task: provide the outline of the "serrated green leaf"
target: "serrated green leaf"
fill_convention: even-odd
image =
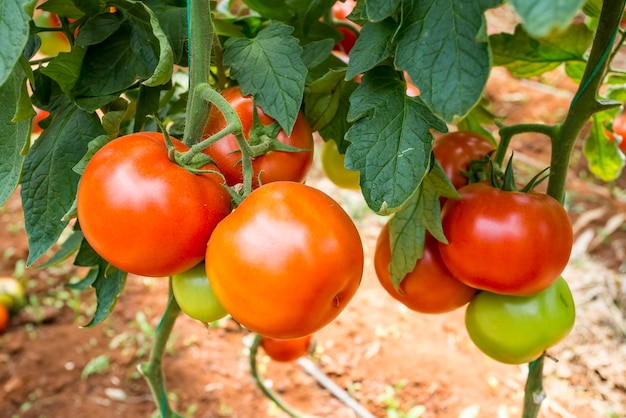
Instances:
[[[555,31],[560,31],[564,29],[571,23],[573,18],[580,8],[585,4],[585,0],[557,0],[553,1],[535,0],[510,0],[510,2],[524,22],[524,26],[529,34],[534,37],[543,37]]]
[[[325,39],[318,41],[310,42],[303,47],[302,60],[305,66],[309,69],[313,68],[325,61],[331,53],[334,43],[333,39]]]
[[[18,60],[27,43],[29,34],[29,24],[30,18],[24,9],[22,0],[3,0],[0,4],[0,38],[2,41],[2,46],[0,49],[0,87],[4,84],[11,75]]]
[[[105,135],[100,135],[90,141],[87,146],[87,150],[82,157],[76,164],[72,169],[76,173],[80,175],[83,173],[87,164],[93,155],[101,148],[113,139],[109,135],[103,134]]]
[[[382,22],[372,23],[368,22],[362,28],[354,46],[350,52],[350,58],[346,78],[351,79],[357,75],[366,72],[392,55],[394,46],[392,42],[396,29],[396,23],[391,20],[387,20]]]
[[[434,112],[450,123],[456,117],[463,117],[480,99],[490,72],[490,61],[488,43],[484,41],[485,35],[484,11],[501,2],[497,0],[487,0],[464,2],[453,0],[428,0],[415,2],[405,15],[396,51],[396,66],[408,73],[412,81],[420,90],[422,99]]]
[[[490,37],[494,66],[505,66],[515,77],[530,77],[540,75],[557,67],[565,61],[585,61],[585,54],[592,41],[592,32],[583,24],[577,24],[569,27],[566,31],[557,33],[541,39],[534,39],[518,24],[514,34],[501,33]]]
[[[162,6],[153,8],[154,12],[158,19],[161,27],[167,37],[172,48],[174,63],[184,67],[188,66],[188,34],[187,7]]]
[[[391,281],[397,289],[405,276],[414,269],[417,262],[423,255],[426,230],[441,242],[447,243],[441,225],[441,213],[439,197],[459,198],[460,196],[439,164],[436,161],[422,183],[402,208],[391,220],[389,226],[391,254],[391,259],[389,268]]]
[[[31,127],[31,119],[25,119],[15,123],[11,121],[16,113],[22,89],[25,83],[25,76],[20,67],[16,66],[0,89],[0,156],[0,205],[4,205],[16,189],[20,179],[24,162],[22,151],[29,142]]]
[[[383,20],[391,16],[397,12],[400,8],[401,0],[367,0],[365,4],[364,10],[368,20],[372,22],[378,22]]]
[[[118,299],[126,284],[127,273],[112,267],[106,263],[102,263],[98,268],[98,275],[92,286],[95,288],[96,292],[97,303],[96,310],[93,317],[89,323],[83,326],[87,328],[97,325],[107,318],[112,311]]]
[[[76,83],[80,76],[82,64],[85,54],[85,49],[79,47],[75,47],[69,52],[61,52],[45,67],[41,69],[41,73],[53,79],[61,88],[64,93],[69,96],[72,96],[72,91]]]
[[[68,259],[72,255],[78,251],[83,240],[84,236],[82,232],[76,229],[61,245],[56,253],[49,259],[46,262],[39,266],[39,268],[46,268],[60,263]]]
[[[590,171],[601,180],[606,182],[615,180],[621,173],[624,167],[625,161],[624,153],[619,149],[617,141],[608,139],[604,126],[612,121],[611,112],[601,112],[596,114],[592,118],[592,127],[588,136],[585,140],[583,147],[583,153],[588,162]]]
[[[300,109],[306,80],[307,68],[304,64],[301,57],[302,49],[298,43],[298,39],[290,35],[294,29],[281,23],[271,23],[260,32],[255,39],[239,39],[231,38],[225,43],[224,64],[231,68],[231,75],[239,81],[242,93],[246,95],[250,94],[254,96],[256,102],[263,110],[267,114],[276,120],[286,133],[290,134]]]
[[[90,288],[97,278],[98,274],[98,269],[99,268],[95,267],[90,269],[87,273],[84,278],[77,282],[66,284],[66,287],[76,290],[82,291],[86,290]]]
[[[22,180],[21,194],[29,245],[29,254],[26,265],[31,265],[43,255],[58,239],[68,223],[62,219],[72,205],[75,198],[79,176],[71,170],[87,151],[87,144],[93,138],[103,133],[98,117],[94,114],[89,114],[71,105],[67,105],[53,117],[50,125],[35,142],[25,160]]]
[[[364,75],[361,83],[350,97],[350,106],[347,119],[354,122],[346,134],[346,138],[352,145],[347,149],[345,164],[348,169],[359,171],[362,191],[368,206],[378,214],[388,214],[397,211],[410,197],[419,186],[429,168],[433,141],[431,128],[444,133],[448,130],[446,124],[435,116],[419,97],[407,97],[405,93],[406,85],[391,67],[378,67]]]
[[[63,17],[69,17],[74,19],[78,19],[84,16],[84,12],[76,6],[72,0],[47,0],[38,7],[39,9],[53,13]]]
[[[81,29],[75,39],[75,46],[84,47],[97,44],[104,41],[119,29],[124,20],[115,14],[99,14],[87,20],[81,27]]]

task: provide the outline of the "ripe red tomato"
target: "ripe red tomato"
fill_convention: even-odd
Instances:
[[[468,305],[465,316],[466,329],[474,344],[484,353],[497,361],[509,364],[520,364],[534,361],[547,349],[559,342],[569,334],[575,322],[575,304],[570,290],[565,280],[561,276],[546,289],[534,295],[523,297],[496,294],[482,291]]]
[[[37,134],[41,133],[43,129],[42,128],[38,123],[49,116],[49,112],[46,111],[41,109],[36,110],[36,114],[33,119],[32,124],[32,132],[33,134]]]
[[[95,153],[87,165],[79,184],[77,198],[78,220],[86,239],[96,252],[117,268],[133,274],[158,277],[168,276],[186,271],[200,262],[204,257],[207,243],[214,228],[231,210],[231,200],[220,177],[215,174],[193,174],[170,160],[162,134],[145,132],[127,135],[111,141]],[[177,150],[184,151],[189,149],[179,141],[172,138]]]
[[[6,329],[7,328],[10,316],[9,315],[9,311],[7,307],[1,304],[0,305],[0,334],[2,334]]]
[[[280,181],[267,184],[256,189],[228,216],[215,229],[207,247],[206,258],[207,275],[217,297],[233,318],[252,331],[270,338],[291,339],[312,334],[333,320],[345,307],[354,295],[360,283],[364,265],[364,252],[358,231],[350,218],[338,203],[323,192],[301,183]]]
[[[260,345],[271,359],[281,362],[288,362],[293,361],[309,353],[311,349],[312,341],[312,335],[308,335],[300,338],[290,339],[274,339],[262,336],[261,339]]]
[[[381,230],[376,243],[374,259],[374,264],[377,276],[384,289],[394,298],[402,303],[410,309],[418,312],[434,314],[448,312],[467,304],[475,294],[477,290],[466,285],[454,277],[446,267],[441,258],[436,239],[428,233],[426,237],[423,257],[418,260],[413,270],[404,277],[400,284],[399,291],[395,289],[391,280],[389,270],[389,264],[391,260],[389,221]]]
[[[202,262],[189,270],[172,276],[172,290],[175,298],[179,306],[184,313],[190,317],[205,323],[213,322],[225,317],[228,313],[217,299],[207,278],[205,264]]]
[[[453,275],[471,287],[502,294],[525,296],[534,294],[546,288],[557,279],[567,264],[572,247],[573,237],[572,227],[567,212],[557,201],[548,195],[534,192],[527,193],[502,191],[482,181],[459,188],[462,199],[457,200],[449,199],[444,206],[442,213],[442,227],[449,244],[438,243],[443,261]]]
[[[301,111],[297,118],[290,137],[282,130],[278,133],[277,138],[281,143],[306,150],[298,152],[270,151],[266,154],[256,157],[252,162],[253,170],[253,187],[258,187],[258,176],[261,172],[261,183],[264,184],[280,180],[303,182],[313,162],[314,143],[311,128]],[[232,186],[243,182],[243,177],[239,149],[234,135],[227,135],[203,151],[213,159],[224,176],[228,185]],[[253,124],[253,101],[251,96],[243,96],[239,87],[235,86],[225,89],[222,94],[235,110],[241,119],[244,135],[247,139]],[[204,132],[204,138],[222,130],[226,125],[226,120],[218,108],[212,107]],[[268,116],[257,106],[259,121],[266,126],[275,121]]]
[[[615,118],[612,125],[613,132],[618,135],[622,138],[621,142],[619,144],[619,148],[626,154],[626,113],[620,112]],[[612,134],[609,139],[614,140],[615,138]]]
[[[489,152],[495,150],[494,145],[482,136],[473,132],[458,131],[445,134],[439,137],[434,141],[433,150],[434,155],[450,179],[456,189],[468,184],[468,179],[460,172],[468,170],[471,161],[485,157]]]
[[[345,2],[337,1],[332,8],[333,17],[338,21],[352,25],[358,30],[359,29],[358,25],[354,24],[347,19],[347,16],[350,15],[356,4],[355,0],[346,0]],[[354,30],[352,30],[344,26],[338,26],[337,29],[344,37],[335,45],[333,49],[339,51],[349,54],[355,44],[357,39],[357,35]]]

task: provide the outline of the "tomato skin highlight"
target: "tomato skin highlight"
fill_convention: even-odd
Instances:
[[[468,184],[468,179],[460,172],[468,170],[471,161],[485,157],[491,151],[495,150],[494,145],[487,139],[477,133],[465,131],[456,131],[442,135],[435,140],[433,146],[433,153],[450,179],[455,188],[458,189]]]
[[[440,255],[436,239],[427,233],[423,257],[418,260],[413,270],[404,277],[400,284],[399,291],[394,287],[390,277],[389,266],[391,255],[389,232],[389,222],[387,222],[382,229],[377,239],[374,258],[374,264],[378,279],[385,290],[395,299],[414,311],[422,313],[435,314],[449,312],[467,304],[478,291],[466,285],[454,277],[446,267]]]
[[[564,278],[560,277],[547,288],[534,295],[523,297],[496,294],[489,292],[479,292],[468,305],[465,316],[466,329],[473,342],[483,353],[500,362],[510,364],[520,364],[534,361],[546,350],[566,337],[573,327],[575,320],[575,304],[569,287]]]
[[[259,185],[258,176],[261,172],[261,184],[282,180],[303,182],[312,165],[314,148],[314,142],[311,127],[300,110],[290,136],[281,129],[276,137],[280,143],[307,150],[297,152],[271,151],[252,160],[253,174],[252,182],[255,189]],[[225,178],[228,185],[232,186],[243,182],[242,166],[240,162],[241,156],[235,136],[231,134],[222,138],[204,150],[214,161]],[[240,117],[244,137],[248,140],[250,131],[253,125],[253,100],[251,96],[243,96],[238,85],[224,90],[221,94],[231,105]],[[220,111],[214,106],[211,110],[203,134],[205,138],[218,132],[226,126],[226,120]],[[264,113],[261,108],[257,106],[259,120],[264,125],[269,125],[275,120]]]
[[[364,269],[364,252],[359,234],[351,219],[337,203],[323,192],[300,183],[279,181],[267,184],[256,189],[227,217],[217,226],[208,244],[206,255],[207,275],[219,300],[233,318],[252,331],[267,337],[279,339],[292,339],[312,334],[333,320],[345,307],[357,291]]]
[[[146,132],[127,135],[113,140],[96,152],[86,166],[78,187],[77,204],[79,222],[86,239],[96,252],[114,266],[126,272],[144,276],[163,277],[183,272],[198,264],[204,257],[207,242],[214,228],[231,210],[231,200],[218,175],[209,173],[203,174],[193,174],[169,160],[163,134]],[[172,138],[177,150],[183,151],[189,149],[179,141]]]
[[[323,145],[321,157],[322,169],[329,180],[338,187],[354,190],[360,190],[360,172],[350,170],[345,167],[345,154],[340,154],[338,149],[337,144],[334,140],[328,140]]]
[[[527,193],[502,191],[482,182],[461,187],[458,191],[462,198],[458,200],[449,199],[444,206],[442,213],[442,225],[448,244],[438,243],[443,261],[454,276],[471,287],[496,293],[523,296],[532,295],[546,288],[558,278],[568,263],[573,243],[572,227],[567,212],[557,201],[548,195],[534,192]]]
[[[223,307],[215,295],[206,275],[206,269],[204,263],[200,263],[191,269],[173,276],[172,277],[172,290],[175,298],[179,306],[184,313],[190,317],[205,323],[213,322],[223,318],[229,314]]]
[[[272,360],[280,362],[291,362],[309,353],[312,346],[312,335],[308,335],[303,337],[294,339],[274,339],[263,336],[261,338],[260,345]]]

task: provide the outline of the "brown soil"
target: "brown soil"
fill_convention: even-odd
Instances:
[[[0,275],[16,275],[26,286],[30,302],[0,338],[0,417],[148,417],[157,411],[149,391],[136,366],[145,359],[167,297],[166,280],[131,277],[112,315],[101,325],[87,329],[80,326],[88,322],[95,305],[92,293],[79,295],[64,288],[63,284],[82,273],[66,265],[51,270],[23,269],[27,248],[18,195],[0,210]],[[332,380],[346,390],[376,417],[386,417],[388,410],[407,411],[414,406],[423,405],[423,417],[520,417],[527,366],[502,365],[485,357],[471,343],[463,326],[463,309],[445,315],[423,315],[408,311],[389,297],[377,282],[371,261],[375,239],[384,220],[368,212],[358,193],[336,190],[316,168],[309,181],[343,203],[360,228],[366,251],[366,268],[361,289],[338,319],[316,334],[318,348],[313,361]],[[568,195],[568,206],[578,239],[566,274],[577,303],[577,321],[573,332],[560,344],[550,350],[545,370],[546,399],[543,404],[541,417],[626,417],[626,274],[626,231],[624,227],[625,201],[588,177],[581,160],[580,172],[573,172]],[[164,366],[170,400],[177,410],[193,417],[254,417],[285,416],[260,393],[250,378],[245,341],[249,338],[231,320],[207,330],[203,325],[182,315],[176,323],[170,351],[165,355]],[[529,121],[558,122],[566,110],[573,88],[558,71],[541,80],[518,82],[502,71],[495,70],[487,94],[495,104],[493,111],[509,123]],[[357,416],[294,363],[279,364],[260,356],[262,373],[287,404],[307,415],[322,417],[353,417]],[[520,162],[534,171],[545,167],[549,143],[537,134],[516,137],[513,146]],[[96,358],[108,360],[108,364],[90,375],[84,368]],[[623,194],[624,176],[618,182]]]

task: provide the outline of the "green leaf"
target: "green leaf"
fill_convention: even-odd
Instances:
[[[524,22],[524,26],[529,34],[534,37],[542,37],[556,31],[560,31],[569,26],[573,18],[580,8],[585,4],[585,0],[559,0],[555,1],[535,0],[510,0],[510,2]]]
[[[249,7],[260,14],[260,15],[272,20],[286,21],[292,18],[295,12],[288,6],[288,1],[284,0],[244,0],[244,3]]]
[[[61,88],[64,93],[71,97],[73,88],[80,76],[82,65],[86,50],[80,47],[75,47],[69,52],[62,52],[45,67],[41,69],[41,73],[53,79]]]
[[[590,171],[601,180],[607,182],[615,180],[621,173],[625,163],[625,157],[622,151],[619,149],[617,141],[608,138],[606,135],[605,125],[612,122],[614,112],[606,111],[595,114],[592,118],[592,127],[588,136],[585,140],[583,147],[583,152],[588,162]]]
[[[391,16],[397,12],[400,8],[401,0],[368,0],[365,4],[364,10],[369,21],[374,22],[382,21],[386,18]]]
[[[446,121],[451,122],[456,116],[462,117],[471,109],[480,98],[485,87],[490,71],[489,45],[486,41],[484,11],[498,4],[499,0],[460,1],[456,0],[427,0],[414,3],[404,16],[404,22],[400,32],[396,53],[396,66],[402,70],[407,71],[412,81],[419,89],[425,103]]]
[[[81,379],[85,380],[92,374],[100,373],[105,371],[109,368],[110,364],[109,358],[105,353],[92,359],[86,364],[81,373]]]
[[[29,141],[31,130],[31,119],[25,119],[15,123],[11,121],[16,113],[21,94],[25,81],[25,76],[20,67],[16,66],[4,84],[0,88],[0,156],[0,206],[4,204],[14,192],[20,180],[24,159],[22,152]]]
[[[494,126],[498,117],[497,117],[487,109],[489,103],[487,99],[483,98],[465,117],[456,124],[459,131],[468,131],[475,132],[490,140],[495,147],[496,141],[491,132],[482,125]]]
[[[342,103],[342,92],[346,83],[344,79],[345,71],[337,71],[331,70],[327,74],[310,84],[308,93],[305,97],[305,115],[310,124],[313,131],[318,131],[326,126],[341,112],[340,118],[345,120],[349,103]],[[350,91],[354,91],[354,86]]]
[[[394,47],[392,42],[396,29],[395,21],[387,20],[382,22],[372,23],[368,22],[362,28],[355,44],[350,53],[350,59],[346,76],[349,79],[353,78],[358,74],[366,72],[391,56],[394,51]]]
[[[514,34],[501,33],[490,37],[494,66],[505,66],[515,77],[530,77],[540,75],[557,67],[565,61],[577,61],[584,62],[586,52],[592,41],[592,32],[583,24],[577,24],[569,27],[566,31],[553,34],[542,39],[534,39],[518,24]]]
[[[566,61],[565,64],[565,71],[568,77],[570,77],[575,83],[579,84],[582,79],[587,65],[586,61]]]
[[[109,13],[97,15],[87,20],[82,26],[75,40],[75,46],[84,47],[97,44],[104,41],[118,30],[123,22],[119,15]]]
[[[302,60],[306,67],[309,69],[313,68],[325,61],[331,53],[334,43],[333,39],[325,39],[318,41],[310,42],[303,47]]]
[[[444,133],[448,130],[444,122],[437,118],[419,97],[409,97],[405,95],[406,84],[391,67],[377,67],[364,75],[361,83],[350,97],[350,107],[347,119],[354,122],[346,134],[346,138],[352,144],[347,150],[345,164],[348,169],[359,170],[363,195],[369,207],[379,214],[387,214],[397,211],[410,197],[419,186],[429,168],[433,141],[431,128]]]
[[[87,151],[82,157],[75,165],[72,169],[76,174],[82,175],[85,169],[87,164],[93,155],[101,148],[113,139],[108,135],[104,134],[98,136],[90,141],[89,142],[87,147]]]
[[[95,288],[96,292],[97,303],[96,310],[93,317],[89,323],[83,326],[87,328],[97,325],[107,318],[112,311],[118,299],[126,284],[127,273],[117,269],[109,265],[103,261],[98,268],[98,274],[92,286]]]
[[[0,87],[4,84],[11,75],[18,60],[27,43],[29,34],[29,24],[30,18],[23,7],[24,0],[3,0],[0,4],[0,38],[2,41],[2,46],[0,49]]]
[[[260,32],[255,39],[239,39],[231,38],[225,43],[224,64],[230,67],[232,76],[239,81],[242,93],[246,95],[250,94],[254,96],[255,101],[263,110],[267,114],[276,120],[288,135],[290,134],[300,109],[305,85],[307,70],[301,57],[302,49],[298,43],[298,39],[290,35],[294,29],[281,23],[271,23]]]
[[[389,229],[390,233],[391,259],[389,268],[391,281],[397,289],[405,275],[413,270],[417,262],[423,256],[425,234],[428,230],[434,237],[443,243],[447,243],[441,225],[441,214],[439,197],[458,198],[460,197],[439,163],[435,162],[432,168],[426,176],[421,184],[403,207],[390,221]]]
[[[87,144],[93,138],[103,133],[98,117],[94,114],[90,114],[70,105],[65,105],[53,118],[50,125],[35,142],[25,160],[21,191],[29,249],[27,265],[31,265],[43,255],[58,239],[67,224],[62,218],[71,207],[75,198],[79,176],[71,170],[87,151]]]
[[[49,259],[44,263],[39,266],[39,268],[45,268],[56,265],[68,259],[72,255],[78,251],[82,242],[84,238],[83,233],[79,230],[75,230],[61,245],[58,251]]]
[[[63,17],[69,17],[74,19],[78,19],[84,16],[85,14],[81,9],[76,6],[72,0],[47,0],[38,7],[39,9],[53,13]]]
[[[160,7],[154,7],[153,10],[159,21],[160,25],[168,40],[172,48],[174,63],[184,67],[188,66],[188,32],[187,11],[187,7],[181,7],[164,6]]]

